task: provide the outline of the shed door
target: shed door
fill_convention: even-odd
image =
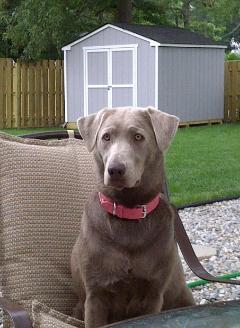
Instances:
[[[85,49],[84,56],[85,77],[84,82],[84,114],[86,115],[97,112],[103,107],[130,106],[137,106],[137,74],[136,47],[124,47],[118,48],[112,47],[110,48]]]

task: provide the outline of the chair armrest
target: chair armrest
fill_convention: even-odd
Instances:
[[[62,131],[56,131],[42,132],[29,134],[23,135],[19,135],[19,137],[25,138],[45,140],[56,139],[65,139],[70,137],[69,132],[65,130],[60,130]],[[74,136],[74,138],[79,139],[83,139],[78,131],[72,131]]]
[[[15,328],[32,328],[32,324],[28,314],[24,308],[18,304],[8,298],[0,297],[0,308],[7,312],[11,319]]]

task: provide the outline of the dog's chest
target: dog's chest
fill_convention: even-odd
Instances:
[[[130,254],[119,252],[115,250],[111,250],[113,251],[103,255],[102,269],[102,273],[99,277],[98,283],[103,287],[108,289],[113,292],[117,289],[124,292],[124,291],[137,288],[141,286],[144,281],[149,281],[153,280],[155,275],[160,275],[161,267],[160,262],[158,258],[153,259],[152,252],[148,253],[138,254]]]
[[[106,287],[109,291],[109,292],[127,299],[131,299],[136,293],[139,289],[143,288],[144,285],[147,284],[147,280],[136,275],[130,271],[128,272],[130,273],[126,274],[125,278],[122,277],[117,280],[117,278],[114,283],[110,284]]]
[[[136,316],[141,314],[140,308],[145,302],[146,296],[149,292],[149,290],[158,290],[159,288],[155,281],[147,279],[148,278],[141,277],[133,271],[129,270],[128,274],[126,274],[125,278],[121,278],[117,281],[111,285],[107,286],[106,290],[109,294],[111,301],[111,308],[110,313],[115,319],[119,320],[130,317]]]

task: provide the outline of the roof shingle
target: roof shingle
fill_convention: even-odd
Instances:
[[[224,44],[216,42],[209,38],[187,29],[174,27],[166,27],[147,25],[128,24],[124,23],[110,23],[113,25],[145,37],[158,42],[162,44],[175,44],[198,45],[211,45],[215,46],[220,45],[224,46]]]

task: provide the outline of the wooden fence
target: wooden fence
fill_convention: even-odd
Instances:
[[[63,61],[43,60],[35,64],[18,61],[15,63],[12,59],[6,58],[0,59],[0,129],[5,128],[42,127],[51,127],[58,126],[64,122],[64,91],[63,74]],[[235,122],[240,120],[240,61],[225,61],[225,100],[224,117],[225,121]]]
[[[35,127],[51,127],[58,126],[64,122],[64,110],[63,87],[63,61],[43,60],[35,64],[18,61],[15,63],[11,58],[0,59],[0,128],[12,128]]]
[[[225,79],[224,102],[225,103],[224,110],[224,120],[226,121],[235,122],[239,120],[240,120],[240,61],[226,61],[225,64]]]

